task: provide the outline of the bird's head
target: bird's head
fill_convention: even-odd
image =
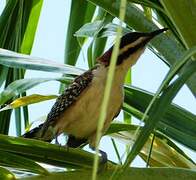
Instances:
[[[118,57],[117,61],[117,65],[119,65],[128,60],[133,62],[128,63],[130,64],[135,64],[135,63],[139,57],[143,52],[147,43],[153,38],[158,35],[167,30],[169,29],[167,28],[162,28],[164,29],[160,29],[150,32],[146,33],[138,32],[131,32],[124,35],[121,39],[121,40]],[[101,64],[105,64],[103,65],[108,66],[110,62],[111,57],[113,48],[113,46],[101,56],[96,60]]]

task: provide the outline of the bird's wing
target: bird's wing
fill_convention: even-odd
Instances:
[[[74,103],[86,87],[89,86],[92,80],[93,76],[92,69],[88,71],[77,77],[69,87],[65,89],[63,93],[58,97],[56,101],[48,115],[46,120],[42,128],[42,137],[43,137],[49,126],[54,126],[56,122],[56,121],[60,115]]]

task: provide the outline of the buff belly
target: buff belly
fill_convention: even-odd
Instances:
[[[97,124],[99,117],[100,113],[100,109],[102,101],[103,93],[103,88],[105,88],[100,86],[99,88],[98,88],[92,85],[89,87],[83,92],[82,93],[78,100],[68,109],[61,115],[58,121],[60,121],[55,128],[58,132],[58,134],[62,133],[63,132],[67,133],[79,138],[83,138],[85,137],[87,138],[92,134],[96,132]],[[107,119],[106,117],[105,125],[106,125],[111,122],[118,111],[122,103],[122,92],[116,92],[111,94],[111,97],[107,114]],[[105,131],[105,129],[102,130]]]

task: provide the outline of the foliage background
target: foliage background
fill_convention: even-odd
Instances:
[[[43,7],[41,14],[37,32],[35,37],[35,41],[32,50],[32,56],[43,57],[49,59],[54,59],[62,63],[64,58],[65,39],[61,37],[66,34],[66,30],[69,16],[68,17],[69,11],[66,12],[65,9],[70,10],[70,4],[62,0],[57,3],[49,0],[44,2]],[[162,62],[158,61],[157,57],[148,50],[147,49],[145,54],[140,60],[137,65],[133,68],[132,75],[132,84],[152,92],[156,92],[156,91],[168,69],[166,65]],[[175,102],[196,114],[196,103],[195,99],[189,91],[185,85],[180,93],[176,97],[174,101]],[[48,101],[39,104],[31,105],[29,109],[29,116],[32,121],[47,113],[54,101]],[[59,83],[55,82],[49,82],[33,88],[28,91],[27,90],[27,94],[39,93],[40,94],[57,94],[58,92]],[[59,77],[59,74],[42,72],[32,71],[27,70],[25,77]],[[104,138],[102,148],[110,149],[109,158],[116,161],[116,154],[111,145],[110,138]],[[80,62],[76,65],[83,67],[84,61],[85,51],[86,47],[83,51],[80,56]],[[10,134],[15,134],[15,129],[14,115],[12,121],[10,130]],[[195,153],[186,149],[186,153],[190,153],[190,157],[195,161]],[[123,153],[125,149],[123,145],[122,149],[122,142],[118,148],[120,153]],[[143,166],[146,164],[141,161],[135,165]],[[53,13],[55,9],[59,10]],[[107,148],[106,144],[110,144]],[[123,116],[121,114],[120,120]],[[87,63],[86,64],[85,68],[87,68]],[[42,110],[40,114],[40,109]],[[180,147],[184,149],[181,145]],[[36,122],[34,125],[36,126]]]

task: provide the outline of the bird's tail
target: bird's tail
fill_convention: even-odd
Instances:
[[[51,135],[46,137],[42,138],[42,131],[43,123],[41,124],[37,127],[22,135],[21,137],[27,138],[38,139],[46,142],[50,142],[52,141],[54,137],[52,136]]]
[[[39,126],[22,135],[22,137],[27,138],[38,139],[43,141],[50,142],[55,138],[50,134],[50,135],[45,137],[46,138],[41,138],[43,124],[40,124]],[[79,139],[71,135],[68,135],[68,139],[67,144],[68,147],[76,148],[82,145],[83,144],[87,143],[87,139],[85,138]]]
[[[39,139],[42,127],[43,127],[43,124],[40,124],[39,126],[29,131],[22,135],[22,137],[27,138]]]

